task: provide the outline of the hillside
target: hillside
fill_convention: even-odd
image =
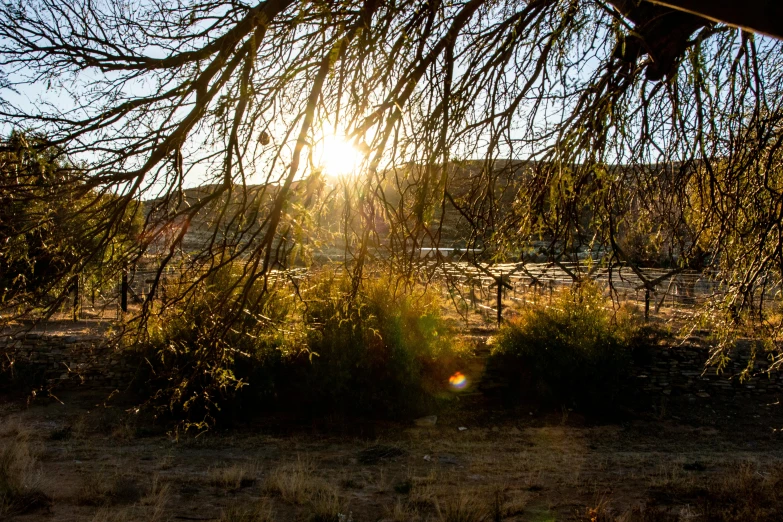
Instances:
[[[449,194],[445,207],[441,206],[443,187],[439,182],[441,168],[436,166],[428,173],[424,168],[416,166],[384,173],[385,183],[375,192],[386,208],[377,210],[376,230],[380,241],[390,241],[399,231],[390,226],[390,215],[403,220],[412,228],[419,216],[433,233],[440,226],[440,247],[463,247],[471,234],[467,218],[453,204],[458,204],[467,215],[493,214],[495,220],[514,202],[525,164],[521,162],[498,162],[493,175],[494,194],[488,194],[484,188],[487,181],[481,161],[467,161],[450,165],[446,190]],[[211,242],[222,245],[235,246],[258,239],[280,188],[276,185],[236,185],[220,194],[221,185],[209,184],[182,190],[166,199],[158,198],[145,201],[146,214],[151,221],[161,223],[158,228],[164,237],[171,238],[187,227],[182,246],[184,252],[198,252]],[[345,224],[345,197],[333,184],[333,180],[315,179],[293,183],[290,199],[286,207],[288,220],[283,221],[293,228],[317,225],[319,237],[312,239],[316,256],[342,255],[344,244],[342,234]],[[433,246],[431,238],[422,232],[419,242],[424,247]],[[304,222],[295,215],[308,210],[310,223]],[[358,218],[349,224],[358,232],[361,224]]]

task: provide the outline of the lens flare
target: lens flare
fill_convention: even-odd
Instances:
[[[457,371],[449,378],[449,383],[453,389],[457,390],[461,390],[465,388],[468,384],[468,380],[466,376],[461,372]]]

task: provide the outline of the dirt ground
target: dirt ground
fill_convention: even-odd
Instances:
[[[779,429],[783,428],[783,417],[779,404],[728,405],[718,408],[708,402],[672,404],[664,411],[635,415],[610,424],[594,424],[568,411],[543,415],[535,411],[496,414],[484,404],[467,402],[427,428],[408,424],[332,421],[305,426],[269,419],[231,431],[179,438],[138,425],[118,407],[101,406],[102,397],[73,394],[54,400],[36,400],[29,406],[21,399],[0,398],[0,466],[17,478],[18,490],[39,492],[16,504],[7,504],[6,517],[13,520],[101,521],[170,520],[438,521],[673,520],[782,520],[783,450]]]

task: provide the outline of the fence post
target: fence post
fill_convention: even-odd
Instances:
[[[504,290],[503,279],[503,275],[502,270],[498,279],[497,286],[497,323],[500,328],[502,321],[502,298]]]
[[[128,280],[127,271],[123,270],[121,280],[120,305],[122,312],[128,312]]]
[[[649,288],[645,288],[645,321],[649,320],[650,298],[650,292]]]
[[[513,288],[505,281],[502,270],[498,276],[492,276],[496,281],[492,284],[497,286],[497,319],[498,327],[500,327],[502,323],[502,300],[505,294],[506,288]]]
[[[78,323],[79,317],[79,276],[78,274],[74,276],[72,286],[74,294],[73,305],[73,321]]]

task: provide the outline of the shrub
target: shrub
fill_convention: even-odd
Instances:
[[[140,393],[147,398],[146,404],[163,417],[181,422],[184,428],[204,429],[219,423],[229,422],[234,418],[240,405],[239,394],[248,384],[247,375],[253,374],[256,394],[263,395],[273,385],[274,375],[282,359],[279,347],[284,344],[282,332],[276,326],[287,313],[284,303],[275,292],[262,293],[256,284],[244,287],[246,281],[239,266],[229,266],[200,282],[194,290],[192,299],[178,306],[165,308],[143,331],[144,337],[135,347],[147,363],[138,379]]]
[[[591,412],[611,412],[617,405],[628,376],[631,360],[631,349],[640,331],[631,315],[622,311],[616,314],[609,308],[599,288],[589,283],[576,288],[563,290],[556,295],[550,306],[540,305],[525,308],[518,318],[506,323],[491,341],[492,347],[487,372],[496,373],[501,380],[506,400],[512,402],[525,398],[537,400],[548,406],[568,406]]]
[[[307,331],[308,352],[300,354],[297,375],[291,382],[297,386],[289,392],[310,412],[327,412],[395,417],[415,415],[434,407],[446,386],[450,374],[458,368],[467,353],[453,334],[453,328],[441,317],[438,296],[433,292],[412,287],[407,281],[398,281],[388,278],[371,278],[364,282],[353,297],[350,279],[326,271],[319,278],[311,295],[305,297],[306,308],[303,316]]]
[[[458,368],[466,353],[439,314],[440,305],[434,292],[417,289],[413,296],[409,282],[374,278],[354,287],[349,278],[327,270],[301,285],[299,292],[303,299],[295,301],[274,291],[264,293],[251,285],[251,298],[239,304],[244,282],[240,271],[228,269],[200,283],[193,300],[175,309],[164,310],[156,320],[146,328],[147,338],[136,347],[144,357],[146,372],[139,380],[148,403],[161,415],[183,423],[183,427],[201,429],[246,415],[275,409],[314,416],[337,414],[399,416],[414,415],[435,406],[445,390],[449,375]]]

